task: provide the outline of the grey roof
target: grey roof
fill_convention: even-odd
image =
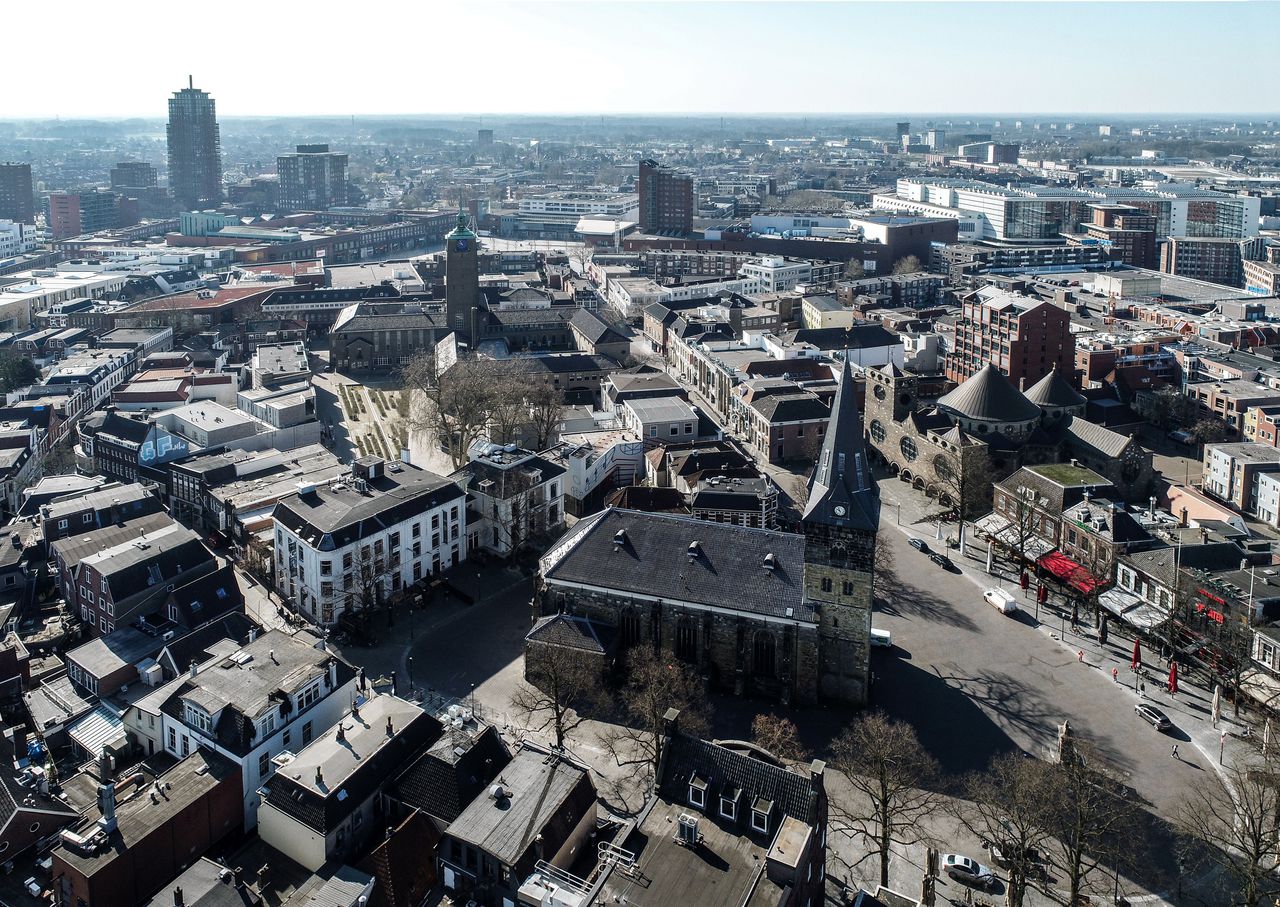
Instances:
[[[368,481],[369,493],[364,494],[345,484],[335,491],[327,485],[317,484],[314,491],[304,497],[294,493],[280,500],[273,511],[274,519],[304,538],[307,543],[322,550],[332,550],[426,512],[448,502],[464,498],[465,494],[456,482],[439,475],[412,467],[404,467],[400,473],[389,472]]]
[[[831,409],[831,416],[814,472],[811,476],[803,519],[808,522],[877,532],[879,521],[879,489],[872,476],[864,444],[862,419],[858,408],[850,366],[847,360],[842,365],[841,379]]]
[[[711,522],[688,517],[611,508],[579,522],[543,558],[543,577],[550,583],[564,582],[747,613],[812,622],[813,610],[803,596],[803,537],[795,534]],[[771,572],[764,569],[764,556],[772,552],[777,566]],[[693,561],[688,556],[689,543],[698,542],[699,554]],[[615,535],[624,530],[624,543],[615,549]]]
[[[73,569],[82,559],[117,546],[123,542],[136,540],[143,535],[153,534],[168,527],[177,525],[166,512],[148,513],[136,519],[127,521],[122,525],[111,524],[98,529],[54,541],[50,547]]]
[[[581,307],[575,313],[570,322],[573,327],[577,329],[593,344],[615,342],[626,342],[626,338],[592,311]]]
[[[1133,441],[1129,437],[1097,424],[1078,417],[1073,417],[1065,428],[1066,440],[1069,445],[1080,445],[1107,458],[1113,459],[1122,455]]]
[[[44,514],[47,519],[55,519],[89,510],[108,510],[114,504],[120,504],[121,515],[137,516],[163,510],[160,500],[139,483],[131,483],[125,485],[109,486],[96,491],[59,499],[45,505]]]
[[[794,393],[775,393],[753,399],[748,406],[771,423],[782,423],[824,420],[830,417],[831,411],[816,394],[807,390],[799,390]]]
[[[1040,409],[1013,386],[1005,375],[994,364],[989,363],[956,388],[939,399],[938,404],[959,414],[973,419],[996,422],[1026,422],[1040,417]]]
[[[526,641],[544,643],[550,645],[573,649],[598,655],[604,655],[611,647],[614,634],[610,628],[596,624],[587,618],[565,614],[556,614],[541,618],[526,636]]]
[[[110,548],[83,558],[79,564],[93,566],[107,580],[116,605],[149,588],[161,586],[203,565],[213,568],[216,562],[211,552],[205,547],[197,533],[175,522],[156,531],[121,543]]]
[[[1072,386],[1055,365],[1046,375],[1025,392],[1025,398],[1042,407],[1062,407],[1079,406],[1086,403],[1087,399]]]
[[[564,807],[580,784],[591,784],[588,769],[558,756],[527,746],[520,750],[501,772],[498,780],[507,796],[495,799],[484,793],[477,797],[445,831],[448,835],[475,846],[504,864],[516,865],[547,825],[570,818],[561,814]],[[577,816],[569,820],[576,825]]]
[[[100,678],[128,665],[134,665],[157,654],[163,646],[162,641],[133,627],[123,627],[108,635],[93,639],[65,653],[65,658],[76,663],[93,676]]]
[[[856,350],[900,346],[902,342],[901,336],[886,329],[878,322],[855,323],[851,328],[836,327],[799,329],[784,335],[786,339],[798,343],[809,343],[822,350]]]
[[[666,422],[696,418],[697,412],[691,404],[677,396],[664,396],[647,398],[634,398],[626,400],[623,405],[629,409],[643,422]]]
[[[443,730],[439,721],[414,704],[391,695],[378,695],[367,701],[356,713],[345,714],[338,723],[307,745],[268,781],[265,802],[321,833],[335,830],[354,810],[358,809],[407,761],[438,738]]]

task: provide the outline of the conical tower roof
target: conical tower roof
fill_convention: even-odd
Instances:
[[[939,399],[938,404],[942,407],[963,416],[980,421],[999,422],[1015,422],[1032,420],[1040,416],[1040,408],[1014,387],[1003,373],[991,363],[987,363],[984,367],[953,390]]]
[[[879,522],[879,490],[872,477],[863,440],[863,427],[850,368],[846,359],[842,367],[841,379],[832,407],[830,418],[817,464],[810,481],[808,499],[803,517],[805,521],[876,532]]]
[[[1083,405],[1087,402],[1086,398],[1076,390],[1058,370],[1055,364],[1049,373],[1025,392],[1026,398],[1037,405],[1044,407],[1067,407]]]

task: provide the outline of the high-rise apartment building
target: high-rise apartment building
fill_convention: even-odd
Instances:
[[[321,210],[347,204],[347,176],[348,154],[330,151],[328,144],[296,145],[296,152],[280,155],[277,159],[280,206],[286,210]]]
[[[480,148],[488,148],[492,146],[494,133],[493,129],[478,129],[477,143]]]
[[[1160,250],[1160,270],[1173,275],[1237,287],[1245,286],[1243,263],[1250,260],[1262,259],[1263,239],[1258,236],[1245,239],[1221,237],[1187,236],[1172,236],[1163,243]]]
[[[0,218],[22,223],[35,223],[35,214],[33,186],[30,164],[25,163],[0,163]]]
[[[131,188],[152,188],[158,186],[158,175],[155,167],[151,163],[136,161],[119,162],[110,169],[110,184],[112,189]]]
[[[189,87],[173,94],[169,101],[169,118],[167,130],[169,178],[170,190],[180,207],[188,210],[218,206],[222,202],[220,140],[215,101],[208,93],[194,88],[189,76]]]
[[[120,220],[119,197],[114,193],[102,189],[83,192],[69,192],[51,193],[48,197],[48,223],[53,239],[64,239],[111,228],[117,226]]]
[[[1030,387],[1056,367],[1064,375],[1073,375],[1075,367],[1075,339],[1070,330],[1070,318],[1066,311],[1051,303],[1013,293],[994,287],[984,287],[963,303],[961,316],[956,325],[953,351],[945,356],[945,372],[950,380],[961,383],[991,362],[1006,374],[1015,387]]]
[[[693,180],[691,176],[680,174],[652,160],[647,159],[640,162],[638,181],[640,231],[647,233],[663,233],[688,234],[692,229],[692,215],[694,204]]]
[[[1158,266],[1156,235],[1157,217],[1143,209],[1128,205],[1094,204],[1089,206],[1093,217],[1092,222],[1085,224],[1083,236],[1069,236],[1068,241],[1072,244],[1095,242],[1102,244],[1115,259],[1135,267],[1153,269]]]

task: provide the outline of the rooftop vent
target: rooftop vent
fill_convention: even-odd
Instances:
[[[763,566],[766,571],[773,572],[777,566],[776,556],[771,551],[764,556]]]
[[[614,550],[617,551],[625,546],[627,541],[627,534],[625,529],[619,529],[614,533],[613,542]]]
[[[687,552],[690,562],[694,561],[701,555],[701,546],[699,540],[694,540],[689,543]]]

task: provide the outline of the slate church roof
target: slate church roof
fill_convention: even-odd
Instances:
[[[857,404],[850,367],[847,360],[843,364],[840,383],[831,408],[831,415],[816,466],[810,481],[808,499],[803,518],[808,523],[818,523],[875,532],[879,523],[879,491],[871,474],[863,439],[863,423]]]

